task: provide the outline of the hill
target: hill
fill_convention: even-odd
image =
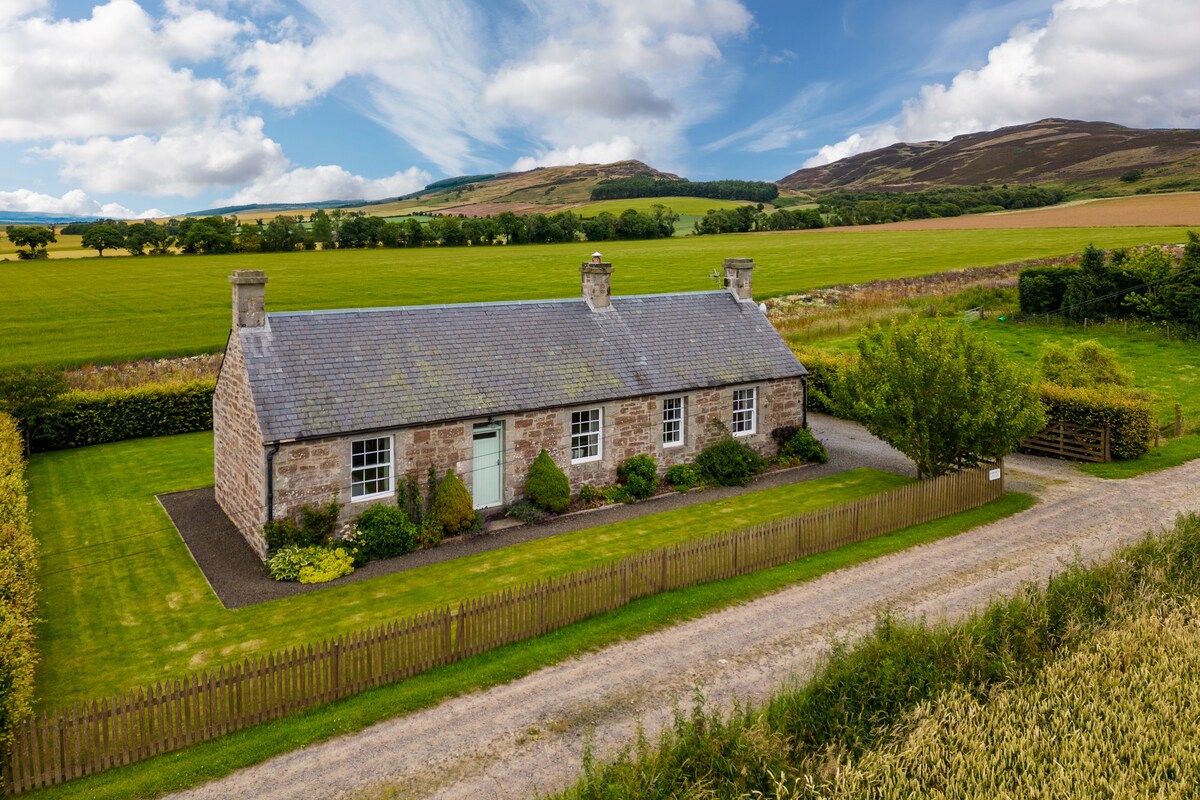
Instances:
[[[0,226],[11,225],[62,225],[74,222],[88,222],[100,219],[93,216],[65,215],[37,212],[6,211],[0,209]]]
[[[1050,118],[1027,124],[958,136],[948,141],[900,143],[821,166],[797,170],[778,182],[782,190],[797,192],[836,190],[913,191],[937,187],[1016,183],[1057,185],[1074,193],[1130,194],[1140,191],[1200,189],[1200,129],[1133,129],[1114,124]]]

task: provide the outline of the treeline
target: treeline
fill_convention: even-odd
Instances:
[[[112,220],[73,224],[66,232],[81,234],[83,247],[100,251],[126,248],[134,255],[171,253],[176,248],[185,253],[211,254],[257,252],[287,252],[296,250],[439,246],[472,246],[670,238],[680,215],[657,203],[647,212],[630,209],[618,215],[605,212],[587,219],[570,211],[521,215],[510,212],[476,218],[453,215],[436,216],[424,222],[414,217],[395,221],[356,212],[318,210],[310,215],[279,215],[269,221],[243,222],[234,217],[183,218],[160,224],[151,221],[133,224]],[[50,229],[38,229],[52,235]]]
[[[627,199],[650,197],[683,196],[730,200],[742,200],[765,203],[775,200],[779,194],[779,186],[770,182],[738,180],[724,180],[701,182],[694,182],[684,179],[665,179],[646,176],[623,177],[601,180],[591,192],[591,200]]]
[[[1017,188],[980,186],[980,187],[934,189],[910,193],[888,192],[838,192],[822,196],[818,201],[818,209],[831,226],[865,225],[908,220],[958,216],[969,214],[1043,207],[1061,202],[1066,198],[1063,190],[1033,186],[1022,186]]]
[[[1068,319],[1100,321],[1111,318],[1134,318],[1160,324],[1183,326],[1194,333],[1200,333],[1200,239],[1195,232],[1189,230],[1188,239],[1179,257],[1161,248],[1148,248],[1138,251],[1118,250],[1108,253],[1090,245],[1083,253],[1078,268],[1065,267],[1029,269],[1021,272],[1018,285],[1020,308],[1026,314],[1060,314]]]
[[[709,210],[705,216],[694,223],[693,232],[697,235],[761,231],[800,230],[825,227],[825,221],[817,209],[780,209],[772,213],[764,212],[761,204],[756,207],[747,205],[729,209]]]

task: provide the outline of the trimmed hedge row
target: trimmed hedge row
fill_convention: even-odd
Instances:
[[[210,380],[184,384],[156,385],[91,392],[71,391],[59,397],[53,408],[43,413],[32,427],[32,450],[39,451],[73,448],[134,438],[162,436],[212,429],[212,398],[216,383]]]
[[[1053,384],[1044,384],[1041,397],[1048,419],[1086,426],[1110,426],[1110,452],[1114,459],[1137,459],[1149,450],[1155,423],[1149,401],[1118,387],[1066,387]]]
[[[23,443],[15,418],[0,412],[0,748],[8,749],[14,726],[31,713],[36,656],[34,627],[38,592],[37,573],[37,545],[32,532],[24,472]]]

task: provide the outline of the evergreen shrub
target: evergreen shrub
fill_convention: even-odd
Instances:
[[[429,514],[440,526],[446,535],[453,536],[470,531],[475,524],[477,515],[473,507],[472,499],[462,480],[449,469],[439,484]]]
[[[676,491],[685,492],[699,485],[700,477],[695,468],[690,464],[673,464],[666,472],[665,479]]]
[[[750,479],[764,470],[766,465],[761,455],[751,447],[731,437],[726,437],[702,451],[696,459],[696,468],[703,479],[714,484],[726,486],[745,486]]]
[[[523,491],[524,496],[541,508],[554,513],[560,513],[568,507],[571,498],[569,483],[565,472],[555,463],[546,450],[542,449],[536,459],[531,463]]]
[[[385,505],[375,505],[365,510],[356,523],[357,533],[355,539],[365,560],[385,559],[404,554],[416,549],[419,534],[419,530],[399,508]]]
[[[658,485],[657,463],[653,457],[645,454],[640,454],[631,457],[618,465],[617,472],[618,479],[632,499],[638,500],[645,499],[653,495]]]
[[[828,454],[821,442],[817,439],[809,429],[793,426],[786,426],[772,430],[772,437],[778,448],[777,456],[782,460],[792,462],[796,461],[823,464],[828,462]]]

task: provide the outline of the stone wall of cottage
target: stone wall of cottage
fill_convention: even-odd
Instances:
[[[655,456],[664,472],[670,465],[694,459],[698,453],[723,435],[719,422],[727,431],[732,425],[734,388],[758,388],[756,432],[739,438],[768,456],[775,450],[770,434],[775,427],[803,424],[804,388],[797,378],[586,405],[494,417],[502,426],[502,447],[504,451],[503,492],[505,504],[519,498],[529,465],[544,447],[567,474],[574,494],[584,483],[605,484],[613,482],[619,462],[644,452]],[[375,502],[395,503],[395,496],[356,503],[351,498],[351,442],[357,439],[384,436],[391,437],[395,476],[413,473],[422,489],[430,466],[441,476],[450,468],[472,489],[472,435],[474,426],[490,421],[482,418],[346,437],[338,437],[283,445],[274,462],[275,517],[293,516],[306,503],[323,503],[335,498],[342,504],[342,523],[349,523]],[[602,459],[571,464],[570,432],[572,411],[602,408]],[[680,446],[664,447],[661,440],[662,402],[666,397],[685,397],[684,441]]]
[[[229,340],[213,400],[214,446],[214,491],[217,502],[259,554],[265,554],[265,544],[261,535],[261,527],[266,518],[265,455],[261,430],[255,410],[239,336],[235,330]]]

